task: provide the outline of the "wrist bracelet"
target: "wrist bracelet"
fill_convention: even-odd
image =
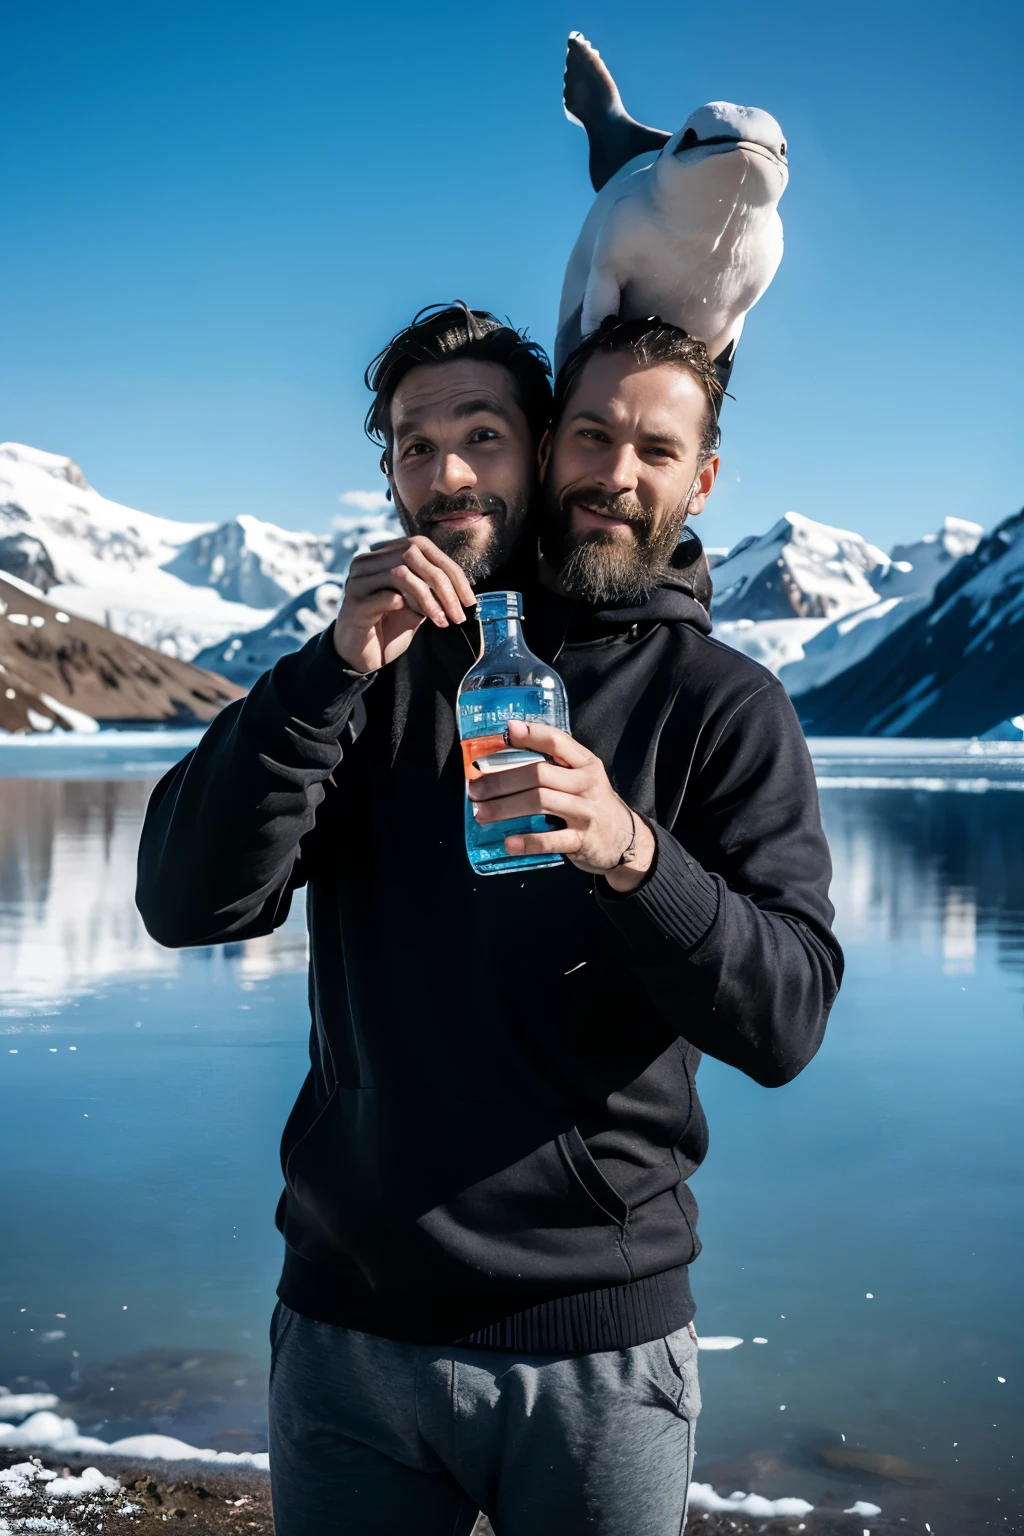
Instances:
[[[636,819],[632,810],[626,803],[622,802],[630,815],[631,821],[631,838],[614,867],[619,867],[633,861],[635,857],[636,827]]]

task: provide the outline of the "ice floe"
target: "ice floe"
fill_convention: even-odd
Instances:
[[[700,1350],[707,1350],[716,1351],[733,1349],[744,1342],[742,1338],[734,1336],[698,1336],[698,1346]]]

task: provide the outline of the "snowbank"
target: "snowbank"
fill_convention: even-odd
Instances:
[[[727,1497],[719,1496],[711,1485],[693,1482],[690,1486],[690,1508],[710,1512],[735,1513],[760,1518],[769,1518],[783,1516],[801,1516],[811,1513],[815,1506],[799,1498],[783,1498],[771,1500],[753,1493],[735,1492]]]
[[[52,1411],[35,1412],[20,1425],[0,1422],[0,1447],[44,1449],[60,1453],[108,1454],[133,1457],[142,1460],[200,1461],[221,1466],[242,1465],[269,1470],[269,1453],[236,1453],[193,1447],[182,1441],[162,1434],[144,1434],[128,1437],[109,1443],[94,1437],[80,1434],[77,1423],[69,1418],[62,1418]]]

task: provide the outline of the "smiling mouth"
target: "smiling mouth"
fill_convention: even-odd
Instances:
[[[490,514],[483,511],[473,510],[466,510],[447,513],[432,517],[429,521],[433,525],[467,526],[480,521]]]
[[[632,527],[630,520],[621,517],[606,509],[597,507],[579,501],[573,503],[574,509],[607,525],[615,527]]]

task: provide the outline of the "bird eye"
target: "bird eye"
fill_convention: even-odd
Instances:
[[[685,132],[681,141],[680,148],[684,150],[691,148],[697,145],[699,141],[697,132],[692,128],[688,128]]]
[[[787,145],[785,141],[782,141],[780,148],[780,152],[783,157],[785,157],[787,153]]]

